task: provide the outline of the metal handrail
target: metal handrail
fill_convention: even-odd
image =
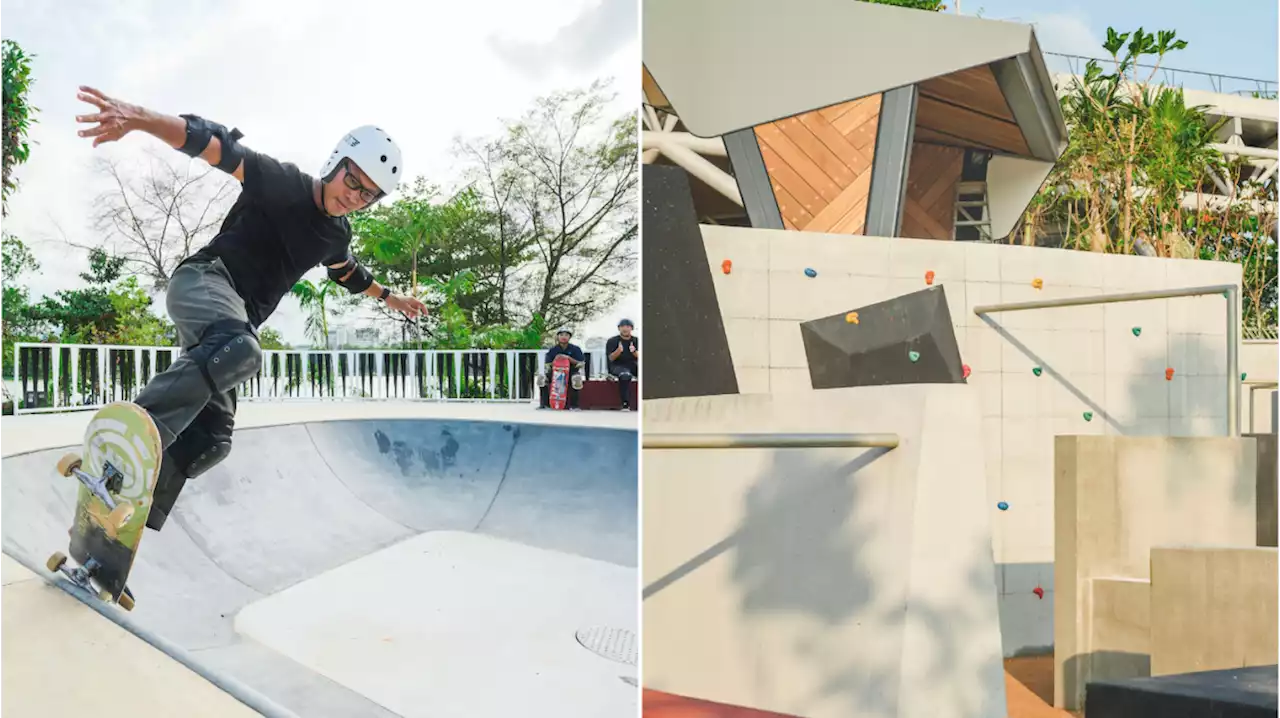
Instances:
[[[899,435],[894,433],[859,433],[837,434],[799,433],[718,433],[684,434],[643,432],[643,447],[647,449],[723,449],[770,448],[897,448],[900,441]]]
[[[1115,303],[1219,294],[1227,298],[1227,416],[1229,436],[1240,436],[1239,355],[1239,338],[1241,330],[1237,308],[1239,288],[1235,285],[1212,285],[1191,288],[1144,291],[1080,297],[1065,297],[1034,301],[974,306],[973,313],[980,316],[991,313],[1037,309]]]
[[[1150,70],[1154,69],[1163,74],[1166,80],[1174,81],[1177,74],[1192,75],[1207,78],[1214,92],[1225,94],[1240,94],[1245,91],[1240,90],[1230,93],[1225,93],[1223,80],[1234,80],[1253,84],[1259,93],[1276,92],[1277,81],[1215,73],[1144,64],[1135,64],[1135,68],[1141,70]],[[1076,70],[1076,61],[1094,61],[1099,63],[1105,68],[1114,66],[1114,59],[1106,59],[1066,53],[1043,51],[1044,56],[1064,58],[1068,61],[1068,66],[1073,74],[1084,74]]]

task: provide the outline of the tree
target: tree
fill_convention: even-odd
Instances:
[[[11,174],[14,169],[28,160],[30,152],[27,134],[38,108],[29,104],[28,97],[31,86],[34,82],[31,76],[31,61],[35,56],[26,54],[19,44],[6,38],[3,43],[3,171],[2,199],[3,215],[7,216],[7,200],[17,188],[17,183]]]
[[[273,327],[264,326],[259,328],[259,344],[263,350],[283,350],[291,348],[288,344],[284,342],[281,333]]]
[[[307,314],[305,329],[308,336],[322,348],[327,348],[329,344],[328,315],[331,299],[337,297],[342,290],[335,282],[326,278],[317,285],[308,280],[301,280],[292,287],[292,294],[298,300],[301,307]]]
[[[39,270],[39,263],[20,239],[6,232],[3,236],[3,303],[0,309],[0,332],[3,336],[3,373],[5,377],[13,378],[14,343],[42,341],[45,327],[33,314],[29,301],[29,290],[19,283],[22,274]]]
[[[507,130],[506,160],[519,178],[514,193],[521,211],[528,217],[532,233],[534,261],[529,295],[523,298],[530,314],[544,316],[550,325],[579,323],[612,307],[620,295],[634,286],[638,227],[636,204],[638,183],[636,116],[629,112],[600,128],[604,105],[612,98],[604,96],[604,84],[596,81],[588,89],[557,93],[538,100],[532,110]]]
[[[177,163],[152,151],[146,170],[138,173],[116,161],[99,157],[94,163],[98,173],[108,180],[108,187],[96,199],[92,226],[100,240],[92,246],[73,245],[87,250],[101,249],[123,259],[130,270],[149,279],[155,291],[166,289],[172,272],[182,260],[207,243],[222,222],[238,184],[220,171],[203,164],[184,160]]]
[[[1187,105],[1181,88],[1156,86],[1151,83],[1166,54],[1188,46],[1172,31],[1119,33],[1109,27],[1104,48],[1112,56],[1113,71],[1107,73],[1095,60],[1088,63],[1083,77],[1075,79],[1060,100],[1069,133],[1069,144],[1022,220],[1024,240],[1031,244],[1047,229],[1061,230],[1061,245],[1101,252],[1232,261],[1242,264],[1246,330],[1257,331],[1276,324],[1276,220],[1272,204],[1254,200],[1275,198],[1276,177],[1262,183],[1242,180],[1244,163],[1240,158],[1228,160],[1212,146],[1221,123],[1209,122],[1205,107]],[[1148,54],[1158,57],[1146,77],[1138,77],[1139,61]],[[1206,189],[1226,197],[1211,204],[1205,200]]]
[[[35,320],[57,328],[57,340],[64,343],[107,344],[127,344],[173,346],[177,340],[173,324],[149,311],[153,301],[133,276],[123,277],[123,269],[127,262],[125,258],[113,256],[101,250],[94,250],[89,253],[90,269],[79,276],[89,285],[82,289],[58,291],[54,297],[46,297],[30,309]]]

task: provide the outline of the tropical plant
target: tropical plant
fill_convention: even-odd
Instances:
[[[8,200],[18,188],[18,182],[13,177],[13,171],[17,166],[26,162],[31,153],[31,147],[27,141],[27,132],[35,121],[36,109],[27,98],[36,79],[31,77],[31,61],[36,55],[29,55],[14,40],[0,40],[0,99],[4,106],[4,116],[0,120],[0,172],[0,216],[8,215]]]
[[[344,291],[333,281],[326,278],[317,285],[308,280],[301,280],[294,285],[291,292],[306,313],[305,333],[320,347],[327,348],[329,344],[328,314],[332,305],[330,301]]]

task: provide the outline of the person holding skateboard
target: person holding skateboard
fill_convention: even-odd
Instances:
[[[633,335],[633,323],[628,319],[623,318],[618,325],[619,334],[606,342],[606,353],[608,357],[608,370],[611,375],[617,377],[621,401],[621,410],[626,411],[631,410],[630,401],[631,382],[638,374],[639,350],[639,338]]]
[[[546,354],[540,383],[542,387],[540,408],[550,409],[550,385],[553,380],[553,363],[557,356],[566,355],[570,361],[570,371],[573,377],[568,394],[568,408],[575,411],[578,407],[578,395],[582,385],[581,375],[585,368],[585,355],[579,346],[569,343],[573,333],[566,327],[562,327],[556,333],[556,342]]]
[[[351,293],[369,296],[413,319],[427,312],[421,301],[381,286],[350,253],[351,227],[346,215],[371,205],[395,191],[404,173],[400,148],[383,129],[370,125],[356,128],[342,137],[316,177],[240,144],[241,132],[192,114],[171,116],[113,98],[91,87],[81,86],[77,98],[98,108],[95,113],[76,116],[77,122],[97,124],[77,134],[93,140],[93,147],[120,140],[135,130],[153,136],[188,156],[201,159],[238,180],[243,188],[214,238],[206,246],[183,260],[170,276],[165,308],[176,328],[183,354],[165,371],[152,378],[133,402],[148,412],[162,436],[163,457],[147,527],[160,531],[186,481],[206,472],[229,455],[236,410],[236,387],[258,374],[263,356],[256,331],[300,278],[313,267],[324,264],[330,278]]]

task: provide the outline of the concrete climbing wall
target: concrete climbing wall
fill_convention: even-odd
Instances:
[[[813,391],[800,324],[924,289],[927,271],[945,292],[958,346],[981,407],[981,437],[986,452],[987,496],[999,582],[1001,624],[1005,655],[1044,651],[1053,643],[1053,443],[1055,435],[1216,435],[1226,431],[1226,299],[1214,296],[1029,311],[979,317],[971,310],[978,305],[1167,288],[1241,283],[1241,267],[1230,263],[1148,258],[1018,246],[835,235],[702,225],[702,233],[740,393],[789,393]],[[725,259],[732,260],[729,274],[721,270]]]

